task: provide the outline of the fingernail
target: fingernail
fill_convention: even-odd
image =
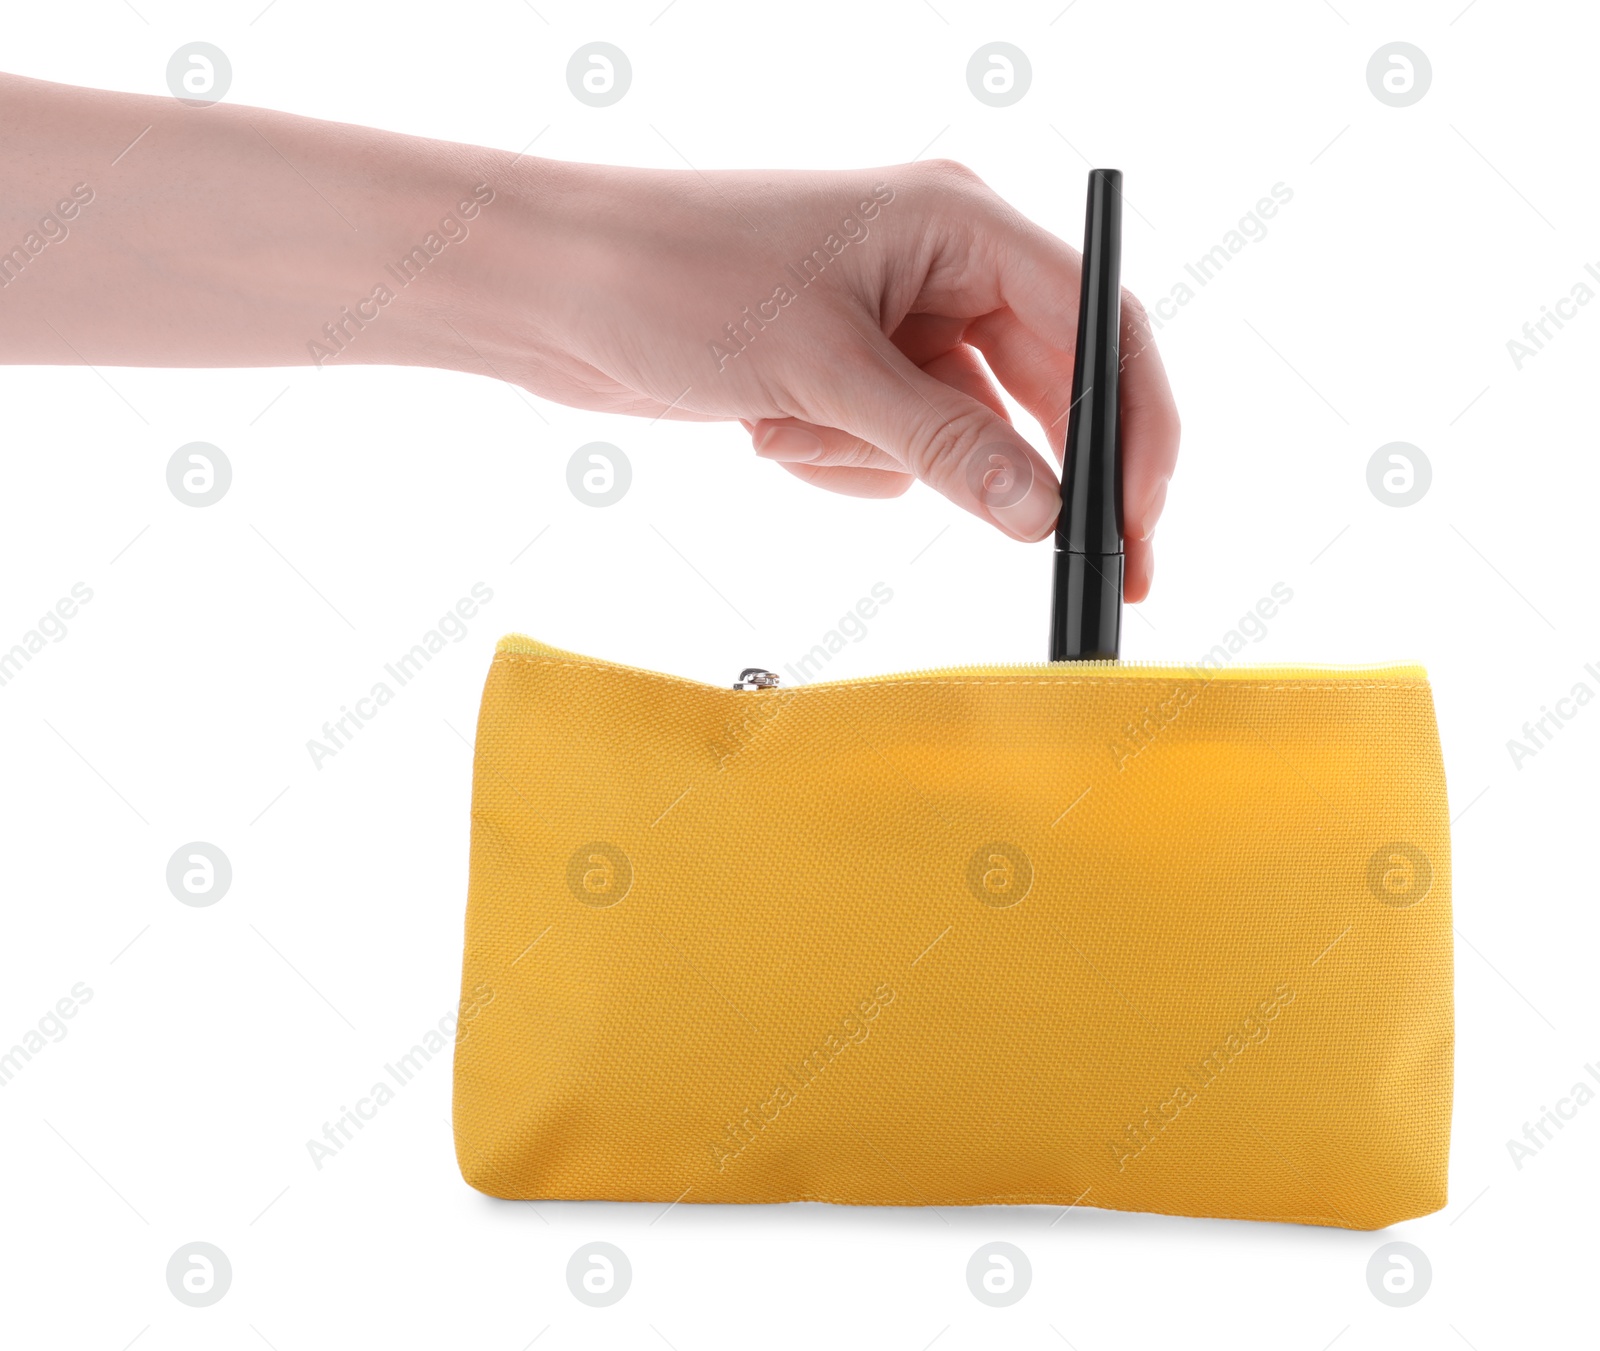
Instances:
[[[1007,506],[991,506],[990,510],[995,519],[1025,540],[1032,542],[1042,538],[1053,528],[1061,506],[1060,495],[1053,481],[1046,478],[1035,478],[1019,501]]]
[[[770,460],[793,463],[812,462],[822,454],[822,441],[817,435],[803,428],[790,426],[779,426],[768,429],[756,443],[756,455]]]

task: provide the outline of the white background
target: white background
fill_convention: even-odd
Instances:
[[[564,158],[667,167],[836,167],[958,157],[1025,212],[1076,241],[1089,162],[1126,172],[1125,282],[1153,303],[1280,181],[1294,199],[1159,335],[1184,419],[1184,447],[1159,536],[1154,596],[1126,620],[1126,657],[1192,660],[1280,581],[1295,592],[1250,661],[1423,661],[1434,680],[1456,827],[1458,1054],[1450,1207],[1384,1234],[1053,1209],[945,1211],[503,1203],[473,1193],[455,1171],[444,1057],[319,1172],[305,1143],[455,1004],[466,871],[471,728],[494,639],[504,631],[721,684],[745,665],[794,661],[880,580],[895,594],[828,677],[1043,656],[1049,546],[1018,546],[921,488],[890,504],[834,498],[753,457],[738,427],[658,424],[567,410],[472,375],[386,369],[200,371],[37,369],[1,371],[0,647],[14,642],[76,582],[94,590],[68,631],[0,691],[4,857],[0,1046],[20,1037],[79,981],[94,998],[1,1092],[0,1342],[19,1347],[609,1346],[1214,1347],[1564,1347],[1592,1338],[1598,1102],[1518,1170],[1505,1144],[1597,1064],[1594,704],[1518,769],[1505,744],[1600,662],[1594,595],[1596,304],[1517,370],[1505,344],[1600,263],[1593,73],[1600,32],[1588,7],[1457,0],[1187,6],[892,0],[773,7],[707,0],[406,5],[105,2],[7,7],[3,66],[24,75],[156,94],[174,48],[202,38],[232,57],[232,101],[495,146]],[[319,772],[304,744],[478,581],[495,593],[467,633]],[[232,890],[210,909],[178,905],[164,882],[168,857],[191,840],[214,841],[232,860]],[[205,510],[179,504],[164,481],[172,450],[194,439],[221,445],[235,470],[228,496]],[[964,1282],[968,1255],[993,1238],[1029,1253],[1034,1287],[1011,1309],[985,1308]],[[630,1254],[634,1285],[613,1308],[585,1308],[566,1289],[568,1255],[597,1238]],[[1435,1275],[1420,1304],[1392,1310],[1367,1291],[1367,1259],[1392,1237],[1421,1246]],[[626,50],[635,80],[615,107],[586,108],[566,88],[567,57],[591,39]],[[191,1310],[167,1291],[167,1257],[193,1239],[222,1247],[235,1275],[220,1304]],[[1033,87],[1011,108],[984,107],[964,82],[968,56],[993,39],[1029,53]],[[567,458],[594,439],[624,448],[635,478],[621,503],[595,510],[566,488]],[[1420,103],[1391,109],[1367,89],[1367,58],[1393,39],[1423,48],[1434,78]],[[1385,506],[1367,487],[1368,458],[1397,439],[1423,448],[1434,482],[1416,506]]]

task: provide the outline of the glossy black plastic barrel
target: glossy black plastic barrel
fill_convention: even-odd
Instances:
[[[1062,481],[1062,507],[1055,538],[1055,575],[1050,637],[1050,661],[1114,659],[1119,655],[1124,572],[1119,391],[1121,172],[1097,168],[1089,174],[1076,352]]]

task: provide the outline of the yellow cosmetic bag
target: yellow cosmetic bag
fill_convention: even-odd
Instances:
[[[1149,667],[1122,663],[968,667],[782,689],[759,672],[728,689],[591,659],[514,635],[500,641],[484,691],[475,750],[470,881],[454,1091],[457,1160],[470,1185],[503,1198],[952,1206],[1029,1203],[1378,1228],[1445,1205],[1453,1047],[1449,821],[1431,688],[1421,668]]]

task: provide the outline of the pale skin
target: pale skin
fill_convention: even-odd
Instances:
[[[946,161],[832,172],[650,170],[567,163],[251,108],[91,90],[0,74],[0,362],[188,367],[402,364],[466,371],[513,382],[546,399],[586,409],[744,424],[757,454],[813,485],[860,497],[898,497],[917,479],[1015,539],[1037,542],[1052,531],[1060,503],[1056,477],[1070,396],[1079,279],[1078,252],[1019,214],[961,165]],[[1142,306],[1125,291],[1121,340],[1127,599],[1144,599],[1153,573],[1152,538],[1178,454],[1179,419]],[[996,382],[1037,421],[1048,459],[1010,422]]]

